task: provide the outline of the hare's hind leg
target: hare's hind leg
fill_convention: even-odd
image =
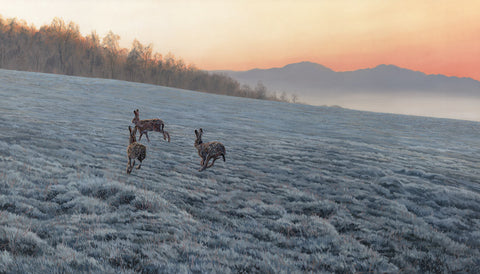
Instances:
[[[139,159],[140,163],[136,168],[136,169],[140,169],[142,164],[142,161],[140,160]]]
[[[218,159],[219,159],[219,157],[215,157],[214,159],[213,157],[213,160],[211,164],[206,167],[209,168],[213,166],[215,161]]]
[[[223,161],[225,162],[226,161],[225,158],[225,154],[220,155],[223,157]]]
[[[167,131],[163,131],[162,129],[163,137],[164,135],[164,140],[168,140],[166,141],[170,142],[170,136],[168,132]]]

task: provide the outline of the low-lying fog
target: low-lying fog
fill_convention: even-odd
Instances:
[[[480,121],[480,98],[470,97],[437,96],[412,94],[393,95],[389,94],[385,95],[373,93],[374,94],[361,94],[357,95],[353,94],[342,96],[333,96],[321,98],[310,97],[300,98],[302,102],[306,102],[313,105],[335,105],[351,109],[389,113],[435,117],[457,119],[475,121]]]

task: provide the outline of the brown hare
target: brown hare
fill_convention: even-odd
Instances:
[[[136,129],[135,127],[133,131],[130,125],[129,127],[130,134],[129,145],[127,151],[128,160],[127,169],[127,174],[130,174],[132,170],[135,165],[135,159],[139,159],[140,163],[136,168],[140,170],[142,162],[146,157],[146,147],[142,144],[136,142]],[[133,162],[132,164],[132,160],[133,158]]]
[[[203,143],[202,139],[201,139],[203,132],[202,128],[200,128],[199,131],[195,130],[196,138],[194,145],[198,149],[198,154],[201,158],[201,167],[198,171],[202,171],[213,166],[215,161],[222,156],[225,162],[225,157],[226,151],[224,145],[219,142],[214,141],[214,142]],[[213,159],[212,163],[208,166],[209,159]]]
[[[145,134],[147,139],[149,142],[148,131],[155,131],[163,133],[164,140],[168,140],[169,143],[170,141],[170,136],[168,132],[164,130],[164,122],[161,120],[157,118],[153,119],[141,120],[139,118],[139,111],[138,109],[133,111],[135,116],[131,122],[135,124],[135,128],[139,130],[140,134],[139,138],[139,142],[141,139],[143,134]]]

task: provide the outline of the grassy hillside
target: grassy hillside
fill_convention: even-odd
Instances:
[[[214,95],[128,82],[0,70],[0,241],[0,269],[7,272],[26,273],[56,273],[60,272],[119,273],[261,272],[266,273],[324,272],[445,272],[480,272],[480,140],[480,124],[473,122],[380,114]],[[136,108],[140,108],[140,119],[162,118],[173,140],[167,144],[159,133],[149,133],[150,142],[140,141],[147,146],[147,157],[140,169],[126,175],[128,128]],[[211,168],[199,173],[200,160],[193,145],[195,137],[194,128],[204,128],[204,140],[224,142],[227,151],[226,162],[219,161]]]

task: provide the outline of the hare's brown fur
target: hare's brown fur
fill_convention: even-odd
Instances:
[[[201,127],[199,131],[195,130],[196,138],[194,145],[198,149],[198,154],[201,158],[201,167],[198,171],[202,171],[213,166],[215,161],[221,156],[225,162],[226,149],[222,143],[214,141],[213,142],[203,143],[202,138],[203,131]],[[212,158],[213,160],[209,166],[208,163]]]
[[[140,163],[136,168],[140,170],[142,162],[146,157],[146,147],[142,144],[136,142],[136,127],[133,131],[129,125],[130,136],[129,145],[127,148],[127,154],[128,160],[127,169],[127,173],[130,174],[133,169],[135,165],[135,159],[139,159]],[[133,159],[133,164],[132,162]]]
[[[138,109],[133,111],[135,116],[132,120],[132,124],[133,122],[135,124],[135,128],[140,132],[139,141],[141,140],[143,134],[145,134],[147,139],[149,142],[148,131],[155,131],[160,132],[163,134],[164,140],[168,140],[169,143],[170,141],[170,136],[168,132],[164,130],[164,122],[160,119],[152,119],[140,120],[139,117],[139,111]]]

